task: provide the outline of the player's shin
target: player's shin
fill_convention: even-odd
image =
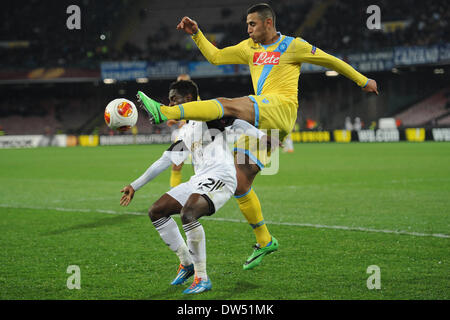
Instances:
[[[256,194],[252,188],[248,193],[240,196],[235,196],[241,211],[253,229],[257,242],[261,247],[264,247],[271,242],[271,236],[265,223],[260,203],[258,198]]]
[[[203,280],[207,280],[206,265],[206,244],[205,233],[202,225],[196,220],[195,221],[182,225],[185,232],[187,240],[187,244],[194,262],[194,266],[195,272],[197,277]]]
[[[224,110],[222,105],[217,99],[213,99],[213,100],[195,101],[182,104],[174,106],[161,106],[161,112],[169,119],[179,120],[183,119],[187,119],[201,121],[209,121],[218,119],[222,118],[224,114]]]
[[[178,226],[174,220],[170,217],[164,217],[152,222],[153,224],[160,235],[162,239],[169,247],[172,251],[176,253],[180,260],[180,263],[184,266],[192,265],[193,261],[186,244],[179,230]]]

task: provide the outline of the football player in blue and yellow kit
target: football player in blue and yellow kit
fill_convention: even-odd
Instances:
[[[176,27],[190,34],[205,58],[214,65],[233,64],[244,64],[249,66],[255,95],[235,98],[220,98],[209,100],[191,102],[171,107],[162,105],[139,91],[138,98],[150,115],[151,121],[157,124],[172,119],[178,120],[185,119],[208,121],[228,116],[239,118],[247,121],[259,129],[278,129],[281,142],[292,131],[297,117],[298,101],[298,81],[302,63],[309,63],[322,66],[336,71],[354,82],[365,91],[378,94],[376,82],[364,76],[342,60],[326,53],[303,39],[290,37],[277,32],[275,26],[275,14],[268,4],[256,4],[247,10],[247,30],[250,37],[234,46],[218,49],[206,39],[196,22],[185,16]],[[264,221],[259,200],[251,186],[256,175],[269,159],[252,154],[252,150],[241,150],[251,159],[250,163],[236,165],[238,182],[235,196],[241,210],[254,231],[257,241],[254,251],[244,265],[244,269],[250,269],[258,265],[266,254],[278,249],[278,241],[271,236]]]

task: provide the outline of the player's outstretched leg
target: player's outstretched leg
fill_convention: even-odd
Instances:
[[[154,226],[162,239],[169,247],[180,259],[177,275],[171,283],[173,285],[180,285],[187,281],[190,277],[194,275],[194,264],[188,248],[180,232],[177,224],[170,215],[172,213],[181,212],[181,205],[173,198],[167,194],[164,194],[160,199],[153,204],[149,211],[149,216]]]
[[[168,119],[165,115],[161,113],[160,109],[162,104],[150,98],[140,91],[139,90],[137,96],[138,102],[140,107],[145,110],[148,114],[151,122],[155,124],[159,124],[164,122],[168,120]]]
[[[163,123],[170,119],[177,120],[186,119],[202,121],[207,121],[221,119],[224,115],[224,109],[221,103],[218,99],[199,101],[194,101],[172,106],[165,106],[158,102],[150,98],[140,91],[138,91],[137,97],[141,107],[149,113],[150,122],[157,124]]]
[[[225,116],[233,117],[241,119],[253,124],[255,121],[255,104],[248,96],[230,99],[226,98],[221,98],[199,101],[193,101],[171,106],[166,106],[150,98],[139,90],[137,95],[139,106],[145,110],[149,115],[150,121],[155,124],[159,124],[171,120],[182,120],[180,119],[203,121],[210,121],[220,119]]]

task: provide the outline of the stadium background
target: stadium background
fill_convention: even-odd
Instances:
[[[50,6],[38,1],[29,1],[20,6],[17,2],[6,4],[2,12],[0,40],[0,90],[2,98],[0,105],[0,125],[6,135],[55,133],[76,134],[112,134],[105,125],[102,116],[105,103],[118,96],[133,99],[138,88],[167,103],[167,86],[181,73],[189,73],[199,85],[202,97],[206,99],[219,96],[234,97],[246,95],[252,92],[250,78],[245,69],[238,66],[223,68],[209,66],[188,36],[174,28],[181,16],[188,15],[199,21],[201,27],[218,47],[234,44],[246,37],[245,10],[253,1],[227,1],[226,6],[208,1],[195,1],[188,4],[178,0],[165,3],[153,1],[121,1],[107,2],[86,0],[79,3],[81,11],[81,30],[69,30],[65,24],[69,16],[65,11],[72,2],[62,1]],[[338,56],[352,64],[360,71],[377,80],[381,93],[379,97],[372,96],[355,89],[355,85],[341,76],[327,76],[324,70],[304,64],[299,85],[299,130],[326,130],[345,129],[346,116],[353,125],[357,116],[361,121],[362,129],[377,128],[379,118],[394,117],[398,122],[399,128],[425,128],[450,127],[449,62],[450,57],[449,2],[433,0],[426,3],[406,0],[390,1],[286,1],[272,2],[278,16],[277,27],[282,33],[300,36],[322,49]],[[369,30],[365,24],[370,15],[365,11],[370,4],[377,4],[381,9],[381,30]],[[141,117],[137,126],[139,134],[168,132],[168,126],[152,127]],[[111,65],[111,61],[132,64]]]
[[[174,28],[185,14],[199,22],[200,27],[219,48],[246,39],[245,10],[255,1],[235,0],[217,2],[208,0],[176,1],[29,1],[3,2],[0,14],[0,181],[0,211],[2,215],[2,265],[0,297],[4,299],[43,298],[95,299],[108,298],[179,299],[175,292],[164,291],[158,282],[151,282],[152,295],[142,291],[148,280],[144,275],[147,265],[140,259],[148,253],[152,268],[168,268],[161,256],[168,258],[167,250],[162,244],[149,254],[139,235],[149,234],[150,225],[145,217],[134,218],[135,210],[145,214],[149,199],[137,198],[129,216],[104,217],[105,213],[120,214],[117,191],[146,168],[151,160],[156,160],[165,145],[146,145],[169,142],[170,127],[149,125],[144,115],[138,119],[136,139],[131,132],[119,133],[108,130],[102,117],[107,102],[120,96],[133,100],[138,89],[166,103],[168,85],[181,73],[188,73],[199,86],[202,99],[248,95],[253,90],[246,67],[212,67],[204,59],[190,38]],[[378,83],[379,96],[365,94],[348,79],[305,64],[299,82],[298,133],[293,134],[294,142],[363,141],[396,143],[296,144],[295,155],[282,154],[280,175],[260,179],[256,182],[266,218],[274,223],[272,230],[282,236],[285,253],[280,250],[278,261],[286,266],[285,276],[271,274],[269,264],[234,285],[228,274],[241,275],[234,269],[224,272],[213,267],[224,263],[215,254],[223,244],[215,237],[210,237],[211,267],[218,289],[206,297],[217,299],[341,299],[448,299],[449,144],[424,140],[450,141],[450,5],[449,1],[285,0],[269,2],[277,14],[277,30],[284,34],[300,36],[316,46],[345,60]],[[78,263],[89,264],[94,275],[105,275],[105,279],[89,278],[92,291],[66,293],[65,269],[73,257],[69,252],[79,252]],[[363,256],[371,251],[381,264],[392,267],[385,275],[392,283],[378,295],[365,289],[365,267],[374,261]],[[246,225],[220,227],[214,221],[205,221],[206,230],[225,236],[241,234],[249,244],[253,239]],[[224,260],[231,268],[241,268],[240,261],[246,254],[243,243],[229,244],[230,256]],[[375,4],[381,8],[381,31],[366,28],[367,6]],[[81,8],[81,30],[68,30],[66,8],[74,3]],[[19,149],[9,147],[92,145],[144,143],[141,147],[134,146]],[[152,187],[152,200],[168,188],[168,175],[163,175]],[[243,220],[231,201],[223,211],[223,219]],[[394,119],[395,127],[380,129],[380,119]],[[274,278],[270,293],[259,281],[263,278]],[[116,274],[116,290],[107,284],[108,274]],[[70,244],[69,235],[76,238],[86,252]],[[356,276],[364,285],[362,289],[350,284]],[[302,227],[299,237],[289,231],[293,226]],[[295,279],[314,274],[300,284]],[[297,243],[306,254],[297,256]],[[104,253],[96,253],[99,244]]]

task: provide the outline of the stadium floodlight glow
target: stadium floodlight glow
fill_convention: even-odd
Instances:
[[[443,68],[437,68],[433,70],[434,74],[444,74],[444,72],[445,72]]]
[[[106,78],[102,81],[106,84],[112,84],[116,82],[116,81],[115,79],[107,78]]]
[[[329,70],[325,72],[325,75],[329,77],[336,76],[338,76],[338,72],[337,72],[333,70]]]
[[[136,81],[138,83],[148,83],[149,81],[149,79],[147,78],[137,78]]]
[[[398,73],[398,69],[394,67],[393,69],[392,67],[392,71],[391,69],[392,73]]]

